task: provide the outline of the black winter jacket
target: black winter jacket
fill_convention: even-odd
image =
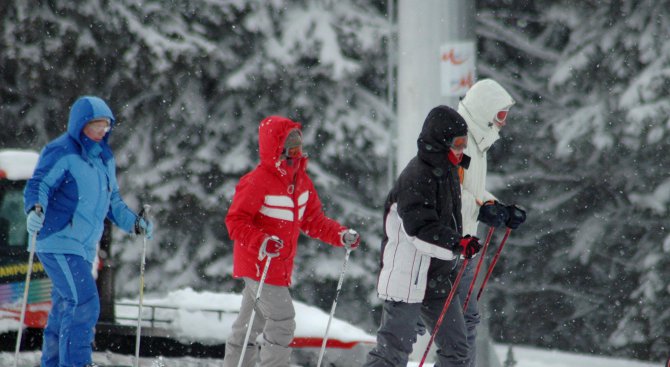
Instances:
[[[418,141],[418,154],[408,164],[397,179],[386,200],[384,218],[386,224],[392,206],[401,220],[403,229],[407,236],[418,238],[421,242],[425,242],[449,250],[459,247],[462,230],[460,185],[457,167],[448,160],[449,145],[453,137],[467,135],[467,125],[461,116],[454,110],[446,106],[440,106],[431,110],[424,123]],[[449,275],[454,266],[454,261],[444,260],[431,256],[427,277],[427,288],[424,298],[439,298],[446,297],[451,287]],[[386,248],[390,236],[386,232],[382,244],[382,254]],[[468,156],[460,164],[467,166]],[[386,265],[383,260],[387,257],[382,256],[382,269]],[[385,232],[390,228],[385,224]]]

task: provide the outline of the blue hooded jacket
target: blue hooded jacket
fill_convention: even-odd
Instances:
[[[115,123],[114,117],[108,105],[99,97],[85,96],[78,99],[71,107],[67,132],[46,145],[42,151],[32,178],[28,180],[24,193],[24,201],[26,214],[39,203],[45,215],[45,222],[37,237],[36,252],[57,253],[79,255],[91,263],[95,258],[97,245],[102,235],[105,217],[127,232],[133,232],[137,215],[127,207],[120,195],[116,178],[114,157],[108,145],[108,140]],[[83,130],[88,122],[98,118],[110,119],[111,129],[100,142],[95,142],[84,135]]]

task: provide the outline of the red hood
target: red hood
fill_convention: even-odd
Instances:
[[[301,129],[301,124],[281,116],[269,116],[262,120],[259,127],[259,153],[261,165],[272,167],[279,167],[280,163],[280,156],[284,147],[284,142],[290,131],[294,129]]]

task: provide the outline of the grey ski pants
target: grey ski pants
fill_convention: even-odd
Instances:
[[[426,300],[422,303],[410,303],[387,301],[383,305],[381,325],[377,333],[377,344],[367,356],[366,367],[389,367],[406,366],[413,346],[417,339],[417,333],[422,322],[432,330],[439,317],[445,302],[446,298]],[[443,322],[435,338],[435,343],[437,347],[437,360],[434,367],[441,367],[464,366],[468,351],[461,307],[449,307],[444,317]],[[456,298],[451,302],[460,303]]]
[[[282,287],[264,284],[256,308],[256,312],[245,355],[243,367],[255,367],[258,359],[259,367],[289,367],[291,349],[288,347],[293,338],[295,329],[295,312],[291,296],[288,287]],[[238,366],[248,325],[251,315],[259,283],[249,278],[243,278],[245,285],[242,295],[242,302],[239,315],[232,326],[232,332],[226,342],[226,351],[223,364],[224,367],[234,367]],[[261,332],[263,336],[259,352],[256,341]]]
[[[480,315],[478,309],[476,289],[473,289],[473,293],[470,298],[467,309],[463,310],[463,314],[465,326],[465,336],[460,330],[462,325],[460,320],[457,320],[445,318],[441,326],[447,329],[446,337],[449,345],[455,345],[463,342],[461,339],[465,337],[468,347],[467,357],[462,362],[464,367],[476,367],[476,345],[477,327],[480,322]],[[473,278],[477,260],[470,260],[467,265],[462,278],[460,282],[454,299],[450,307],[459,307],[462,309],[469,290],[470,284]],[[419,328],[426,328],[421,320]]]

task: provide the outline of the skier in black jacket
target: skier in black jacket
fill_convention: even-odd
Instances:
[[[469,158],[462,153],[467,145],[467,125],[463,118],[454,110],[446,106],[439,106],[432,109],[425,120],[418,141],[418,153],[408,164],[397,179],[386,200],[384,217],[385,235],[382,244],[381,270],[378,283],[378,294],[384,301],[381,325],[377,334],[377,345],[369,354],[365,366],[405,366],[417,336],[417,326],[420,320],[431,328],[435,325],[450,291],[452,279],[455,275],[461,254],[470,259],[481,247],[476,237],[462,237],[461,202],[461,191],[458,173],[458,165],[467,168]],[[463,343],[447,345],[445,337],[446,330],[438,330],[435,340],[437,347],[437,367],[455,366],[466,357],[468,348],[465,342],[465,328],[461,307],[450,307],[445,317],[456,321],[450,333],[463,333]]]

